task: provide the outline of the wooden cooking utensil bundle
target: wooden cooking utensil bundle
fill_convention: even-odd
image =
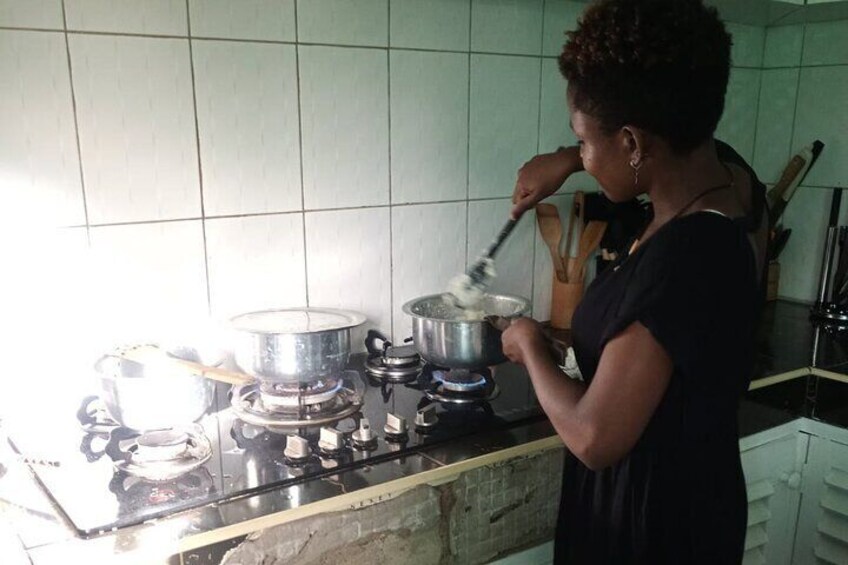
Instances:
[[[595,220],[585,221],[585,194],[579,191],[574,194],[574,199],[569,214],[569,218],[565,234],[565,255],[561,254],[563,230],[557,207],[552,204],[541,203],[536,206],[537,220],[542,237],[549,249],[557,280],[563,283],[573,283],[582,282],[585,278],[587,262],[594,251],[599,247],[607,226],[606,222]],[[577,255],[571,256],[572,245],[575,229],[578,234]]]
[[[572,315],[582,296],[587,264],[593,252],[599,247],[607,227],[606,221],[586,220],[586,198],[583,192],[578,191],[574,195],[566,230],[563,229],[557,207],[551,204],[540,203],[536,207],[537,220],[540,232],[549,250],[555,273],[552,286],[552,295],[550,320],[552,327],[560,329],[570,329]],[[576,231],[577,249],[576,255],[571,255]],[[565,245],[563,254],[562,247],[563,234],[565,237]]]

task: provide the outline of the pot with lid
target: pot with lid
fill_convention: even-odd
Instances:
[[[352,311],[320,308],[292,308],[260,311],[243,314],[232,318],[231,323],[235,331],[234,354],[235,361],[241,370],[261,381],[276,383],[287,383],[310,382],[326,377],[340,374],[347,365],[350,354],[350,329],[365,323],[366,316]]]
[[[480,369],[506,361],[501,344],[501,332],[486,319],[486,315],[510,319],[522,316],[529,310],[529,302],[521,297],[497,294],[485,294],[477,312],[471,312],[456,308],[442,293],[414,299],[403,306],[404,312],[412,317],[414,344],[421,357],[432,364],[449,369]]]

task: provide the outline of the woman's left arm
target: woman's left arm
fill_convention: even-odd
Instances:
[[[539,401],[566,447],[590,469],[598,470],[617,462],[632,449],[644,431],[667,389],[674,365],[666,351],[642,323],[634,322],[605,345],[593,380],[589,386],[569,378],[560,371],[548,351],[548,345],[538,322],[524,318],[515,321],[503,334],[504,353],[513,361],[525,365],[530,375]]]

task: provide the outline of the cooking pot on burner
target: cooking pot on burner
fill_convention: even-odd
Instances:
[[[109,415],[121,426],[142,432],[188,425],[198,420],[207,412],[214,398],[215,381],[199,376],[176,375],[154,364],[143,364],[112,354],[107,354],[96,362],[95,367],[100,377],[100,397]],[[165,349],[169,354],[179,358],[212,366],[221,365],[223,358],[220,351],[201,351],[193,347],[177,346]]]
[[[423,359],[437,366],[453,369],[478,369],[506,362],[501,343],[501,332],[483,318],[483,314],[507,318],[515,318],[524,315],[529,309],[529,302],[521,297],[506,295],[486,294],[480,306],[481,316],[469,316],[446,300],[442,293],[414,299],[403,306],[404,312],[412,317],[413,339],[416,349]]]
[[[289,383],[310,382],[326,377],[340,374],[348,364],[350,353],[350,329],[365,323],[366,317],[359,313],[343,310],[319,308],[292,308],[253,312],[240,315],[230,320],[235,331],[234,358],[240,369],[262,381],[274,383]]]

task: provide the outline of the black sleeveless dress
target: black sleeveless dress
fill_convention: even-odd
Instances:
[[[748,216],[734,220],[705,210],[668,221],[637,250],[600,274],[587,290],[573,318],[573,348],[584,379],[591,382],[605,344],[631,324],[639,320],[671,356],[674,368],[667,390],[640,439],[629,454],[611,467],[593,472],[567,452],[562,483],[562,495],[555,541],[555,563],[580,564],[737,564],[742,562],[747,514],[746,492],[738,444],[737,410],[739,398],[747,388],[753,368],[753,336],[764,298],[748,234],[761,218],[765,200],[764,185],[753,182],[753,212]]]

